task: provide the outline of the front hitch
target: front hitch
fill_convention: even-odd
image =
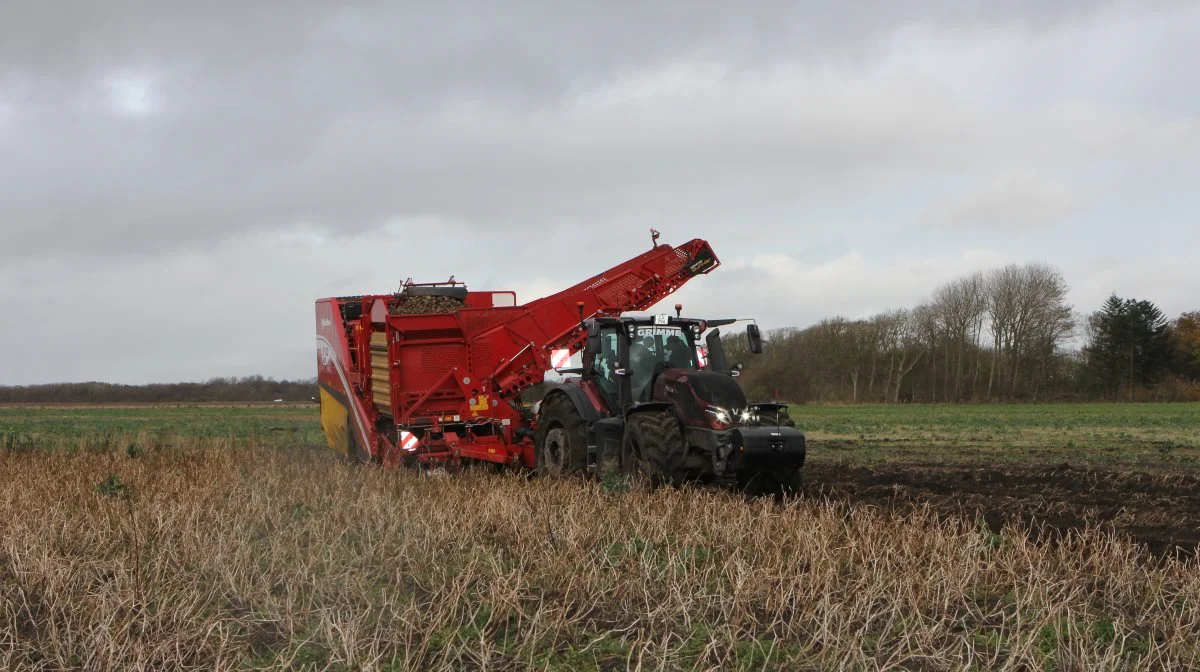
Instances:
[[[768,470],[803,467],[806,456],[806,437],[800,430],[790,427],[741,427],[732,431],[733,450],[728,463],[729,471],[756,470]]]

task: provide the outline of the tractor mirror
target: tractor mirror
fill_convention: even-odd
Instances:
[[[752,323],[747,326],[747,335],[750,351],[755,354],[761,354],[763,351],[763,343],[760,329],[757,324]]]

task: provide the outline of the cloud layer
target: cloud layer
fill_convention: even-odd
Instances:
[[[392,290],[404,277],[466,279],[475,287],[546,293],[642,251],[652,225],[671,243],[698,236],[711,240],[726,266],[680,293],[691,311],[725,314],[751,312],[767,326],[802,325],[833,314],[855,315],[918,302],[939,282],[982,265],[1038,259],[1060,266],[1075,289],[1071,299],[1088,311],[1110,291],[1149,297],[1170,313],[1196,308],[1200,191],[1200,75],[1196,70],[1200,7],[1190,2],[1079,2],[1052,3],[881,2],[847,8],[821,3],[616,3],[586,9],[557,3],[404,4],[222,3],[183,8],[152,2],[16,4],[0,28],[0,229],[0,311],[21,317],[0,327],[0,347],[26,355],[3,360],[0,384],[89,379],[120,381],[176,380],[256,373],[285,377],[311,376],[311,302],[321,295]]]

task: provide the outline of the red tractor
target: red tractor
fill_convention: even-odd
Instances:
[[[598,317],[584,321],[587,337],[581,368],[568,370],[580,376],[554,386],[543,398],[537,420],[537,466],[543,473],[562,474],[584,471],[595,465],[617,466],[624,473],[643,476],[654,482],[735,480],[741,488],[756,492],[790,493],[799,487],[806,452],[805,435],[796,429],[783,404],[771,402],[750,403],[736,380],[742,366],[727,363],[719,328],[736,320],[703,320],[682,318],[677,304],[676,315],[662,314],[644,318]],[[750,351],[761,354],[763,341],[755,323],[747,326]],[[707,336],[701,346],[701,335],[710,329]]]
[[[475,460],[562,474],[618,467],[664,481],[735,477],[746,486],[795,487],[804,457],[804,435],[792,428],[782,404],[748,404],[724,356],[717,328],[708,335],[708,362],[701,360],[700,334],[733,321],[689,320],[661,315],[648,318],[620,317],[626,311],[646,311],[695,276],[710,272],[720,263],[707,242],[697,239],[676,247],[658,244],[656,233],[652,249],[559,293],[520,306],[512,291],[470,291],[459,282],[420,284],[407,282],[394,294],[323,298],[316,302],[318,366],[322,425],[331,447],[353,459],[391,465],[403,463],[455,465]],[[520,402],[522,393],[544,381],[544,374],[582,350],[584,363],[575,379],[553,386],[536,414]],[[762,350],[756,326],[747,328],[753,351]]]

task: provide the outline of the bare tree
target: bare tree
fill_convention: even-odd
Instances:
[[[933,304],[923,304],[911,312],[908,328],[912,335],[914,347],[924,350],[930,364],[929,378],[930,388],[930,401],[937,402],[937,363],[936,350],[941,343],[944,329],[944,321],[942,316]],[[910,366],[910,370],[915,365],[919,358],[914,360]]]
[[[874,335],[871,323],[863,320],[857,320],[848,324],[845,336],[847,348],[846,352],[847,358],[846,368],[851,384],[851,401],[856,403],[859,399],[859,387],[860,375],[864,367],[870,365],[873,369],[876,358]]]
[[[891,403],[898,403],[903,380],[913,369],[920,359],[923,349],[918,327],[912,311],[902,309],[886,313],[878,318],[878,324],[881,330],[881,341],[889,362],[888,377],[884,393],[889,395]]]
[[[898,323],[897,327],[899,338],[898,342],[899,356],[897,363],[897,372],[892,403],[899,403],[900,389],[904,379],[917,365],[928,348],[924,340],[921,325],[925,320],[926,306],[921,306],[914,311],[898,311]]]
[[[913,400],[956,401],[984,398],[1041,398],[1050,387],[1063,388],[1063,379],[1073,376],[1068,354],[1062,350],[1076,322],[1066,301],[1067,284],[1057,270],[1045,264],[1030,263],[970,274],[936,288],[929,302],[911,310],[892,310],[859,321],[834,316],[804,329],[775,330],[769,335],[767,355],[748,359],[744,384],[760,396],[781,397],[797,402],[817,400],[898,402],[907,393]]]
[[[994,385],[1003,383],[997,380],[997,367],[1003,363],[1005,353],[1009,348],[1017,300],[1020,290],[1019,266],[1010,265],[994,271],[987,277],[985,292],[989,329],[992,336],[992,355],[987,387],[987,398],[991,400]],[[1003,378],[1003,368],[998,373]]]
[[[885,353],[887,338],[887,318],[885,314],[880,314],[872,317],[864,323],[864,349],[869,353],[870,365],[868,380],[867,400],[876,401],[875,391],[878,363]],[[884,396],[886,396],[887,388],[885,387]],[[889,370],[889,384],[890,382],[890,368]]]
[[[953,399],[957,401],[964,399],[963,385],[965,376],[969,374],[965,360],[969,347],[977,350],[979,335],[987,308],[984,277],[980,271],[938,287],[934,292],[931,306],[941,323],[944,342],[944,375],[943,398],[951,398],[950,387],[953,380]],[[978,376],[978,359],[977,355],[975,376]]]
[[[1047,359],[1070,333],[1074,323],[1071,317],[1071,308],[1065,301],[1068,286],[1059,272],[1051,266],[1039,262],[1021,265],[1009,265],[992,272],[987,278],[986,289],[988,322],[993,339],[992,366],[988,384],[988,397],[992,395],[993,387],[1003,395],[1017,396],[1023,368],[1031,374],[1026,386],[1031,390],[1036,389],[1039,375],[1045,375]]]

